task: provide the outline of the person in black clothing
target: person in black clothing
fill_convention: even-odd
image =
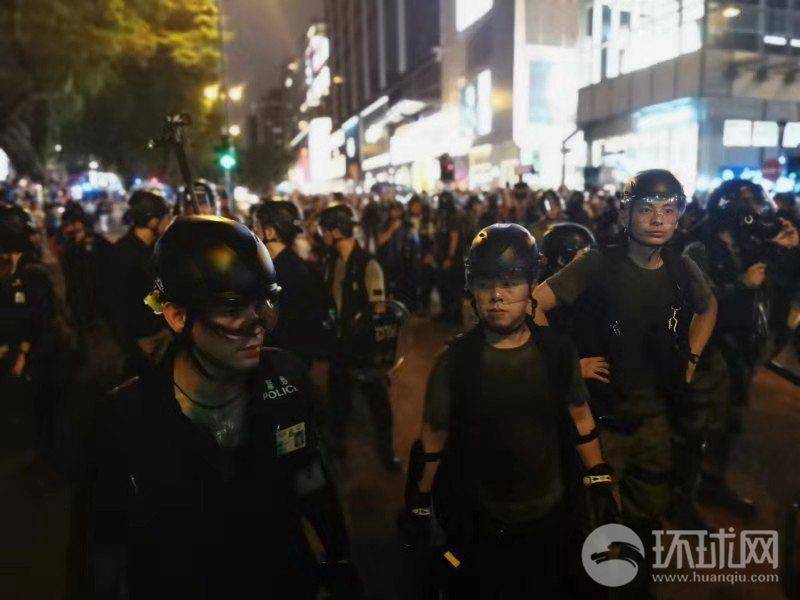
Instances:
[[[573,223],[561,223],[553,226],[545,235],[542,241],[542,268],[540,279],[544,281],[590,250],[596,248],[596,241],[593,234],[586,227]],[[575,312],[581,310],[580,302],[575,306],[560,306],[549,313],[548,318],[551,326],[555,327],[568,336],[574,341],[580,358],[581,374],[586,381],[591,397],[593,390],[594,382],[608,383],[609,366],[604,356],[591,356],[591,349],[583,350],[580,344],[580,338],[575,331]],[[603,413],[602,407],[592,405],[592,409],[596,417],[601,417]]]
[[[52,362],[55,357],[55,338],[54,323],[56,308],[53,286],[31,243],[31,227],[28,214],[19,207],[0,203],[0,389],[5,390],[4,399],[21,410],[21,414],[27,413],[29,405],[33,403],[37,432],[44,445],[49,444],[51,410],[53,402],[52,394],[43,393],[52,381]]]
[[[152,288],[153,276],[151,262],[154,243],[172,218],[165,198],[154,191],[138,190],[131,197],[125,219],[130,225],[128,232],[114,244],[112,282],[109,287],[113,330],[127,356],[127,370],[134,373],[147,364],[151,357],[163,350],[166,331],[162,320],[157,318],[144,304],[143,300]]]
[[[286,351],[263,347],[264,338],[274,325],[279,288],[267,249],[249,229],[231,220],[212,216],[183,216],[176,219],[155,246],[156,284],[147,302],[162,315],[176,336],[162,362],[113,391],[97,421],[94,454],[92,546],[95,598],[116,597],[124,584],[130,598],[248,598],[266,596],[292,600],[317,598],[316,566],[299,520],[306,518],[318,535],[326,554],[322,583],[335,598],[361,598],[362,592],[357,574],[349,560],[348,537],[335,490],[321,455],[313,408],[314,387],[302,362]]]
[[[761,185],[740,179],[734,179],[723,183],[710,194],[707,207],[708,215],[699,240],[686,247],[685,253],[701,267],[710,280],[719,303],[719,317],[707,358],[698,366],[698,374],[705,385],[692,394],[697,434],[693,435],[692,487],[685,492],[690,500],[722,507],[742,517],[755,515],[755,507],[749,499],[741,497],[727,486],[725,479],[733,446],[744,425],[744,415],[749,402],[749,391],[755,368],[767,356],[770,333],[770,314],[780,294],[776,290],[776,283],[790,282],[793,278],[782,275],[781,265],[791,268],[797,264],[798,233],[791,223],[778,218]]]
[[[446,323],[461,324],[463,291],[463,272],[461,266],[465,244],[463,216],[456,205],[454,196],[450,192],[444,191],[439,197],[437,212],[436,260],[438,264],[438,286],[441,299],[442,311],[439,318]]]
[[[419,245],[419,267],[415,284],[416,289],[415,300],[409,307],[413,311],[427,312],[430,306],[431,294],[435,281],[434,256],[436,232],[429,203],[418,195],[413,195],[408,203],[407,216],[410,226],[413,230],[413,234]]]
[[[568,339],[549,328],[538,328],[531,321],[532,293],[540,266],[536,242],[526,229],[516,224],[495,224],[478,233],[465,260],[467,288],[480,324],[454,340],[436,361],[427,385],[422,434],[412,448],[406,492],[406,510],[400,519],[401,530],[420,539],[429,535],[432,515],[444,531],[446,555],[452,567],[447,589],[453,598],[557,598],[567,596],[564,584],[567,545],[574,527],[570,514],[571,494],[577,489],[576,447],[588,475],[584,480],[594,508],[594,526],[615,520],[618,509],[611,470],[602,460],[596,426],[587,402],[588,394],[580,374],[577,356]]]
[[[363,364],[358,357],[362,355],[355,347],[357,340],[355,333],[357,319],[386,312],[386,295],[383,272],[378,262],[365,251],[353,236],[356,220],[351,208],[345,205],[338,205],[324,209],[319,216],[319,225],[325,239],[336,248],[337,256],[326,275],[326,281],[336,307],[338,326],[338,342],[330,363],[331,422],[333,441],[340,455],[344,455],[347,424],[352,410],[353,396],[356,389],[360,389],[368,400],[375,424],[379,457],[389,471],[399,471],[400,462],[394,451],[393,434],[393,419],[389,391],[389,380],[385,373],[375,371],[370,364]]]
[[[104,279],[113,270],[110,263],[112,244],[95,232],[91,219],[85,213],[80,205],[72,204],[66,208],[62,216],[60,229],[63,242],[62,261],[66,287],[66,298],[71,318],[80,332],[85,332],[106,315],[109,309],[106,295],[107,283]]]
[[[322,283],[293,249],[295,238],[302,232],[300,212],[296,205],[288,201],[268,201],[260,203],[254,213],[254,230],[270,252],[282,290],[280,301],[278,322],[269,337],[270,344],[292,351],[309,364],[316,358],[324,358],[331,349],[332,328],[324,328],[328,318],[328,303]]]
[[[384,271],[387,284],[387,292],[389,297],[411,307],[416,303],[416,283],[421,265],[421,246],[417,232],[406,215],[405,208],[399,200],[391,200],[389,204],[389,219],[377,239],[378,246],[377,257]]]

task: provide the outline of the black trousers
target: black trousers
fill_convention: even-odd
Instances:
[[[393,455],[393,417],[390,402],[388,377],[382,372],[362,370],[341,359],[335,359],[330,362],[329,377],[329,417],[331,442],[336,450],[343,451],[348,426],[352,411],[354,394],[358,390],[366,397],[374,423],[378,450],[382,457]]]
[[[446,597],[450,600],[513,600],[532,598],[564,598],[572,596],[565,578],[569,570],[571,525],[568,520],[566,511],[560,505],[544,517],[509,530],[488,522],[479,524],[474,541],[461,550],[462,565],[448,577]]]

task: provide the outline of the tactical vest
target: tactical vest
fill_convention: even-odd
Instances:
[[[465,544],[474,539],[476,523],[479,515],[475,493],[476,487],[472,479],[470,466],[466,464],[466,444],[473,443],[474,434],[466,425],[479,400],[482,349],[485,342],[480,325],[455,338],[448,349],[451,353],[450,392],[452,401],[447,439],[433,486],[433,499],[436,516],[446,533],[450,543]],[[530,323],[534,343],[538,345],[544,359],[550,390],[550,401],[558,403],[562,413],[558,423],[561,446],[561,468],[567,505],[570,506],[576,492],[577,472],[576,436],[575,428],[562,397],[568,392],[573,370],[572,356],[568,340],[548,327],[539,327]]]
[[[342,283],[342,302],[339,314],[339,324],[341,335],[346,338],[351,334],[356,314],[369,312],[371,308],[366,287],[366,271],[370,256],[360,245],[356,244],[351,253],[345,266],[345,273]]]
[[[689,354],[689,329],[694,313],[690,298],[690,281],[688,272],[680,257],[667,247],[660,252],[675,296],[665,304],[663,314],[654,317],[652,326],[634,318],[626,310],[632,282],[624,280],[622,265],[626,258],[626,248],[622,245],[602,250],[603,266],[598,283],[579,297],[574,306],[574,328],[576,344],[581,357],[603,356],[608,358],[613,370],[614,361],[631,350],[632,340],[643,340],[645,347],[637,350],[646,353],[648,363],[656,365],[657,376],[656,387],[670,394],[681,387]],[[590,391],[594,399],[613,401],[615,394],[611,385],[590,383]]]

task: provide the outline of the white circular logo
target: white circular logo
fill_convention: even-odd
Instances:
[[[618,587],[628,584],[636,577],[639,568],[638,563],[644,560],[645,552],[643,543],[637,534],[629,528],[618,524],[608,524],[597,528],[588,536],[583,545],[582,552],[582,561],[587,574],[596,582],[607,587]]]

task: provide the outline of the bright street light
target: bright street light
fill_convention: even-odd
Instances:
[[[88,166],[90,170],[97,170],[99,167],[99,162],[95,160],[91,160]]]
[[[62,145],[60,144],[56,144],[54,147],[55,152],[60,153],[63,149]]]
[[[729,19],[737,17],[741,14],[741,9],[735,6],[730,6],[725,8],[722,12],[722,16]]]
[[[219,98],[220,92],[220,88],[219,84],[211,84],[206,86],[203,90],[203,95],[205,99],[211,102],[215,101]]]
[[[241,128],[239,125],[235,124],[229,127],[228,132],[231,136],[236,137],[240,135],[241,133]]]
[[[291,88],[293,84],[293,82],[292,78],[288,77],[287,77],[285,81],[285,87],[287,88]]]
[[[244,85],[238,85],[233,87],[228,90],[228,96],[231,101],[236,102],[240,102],[244,95]]]

